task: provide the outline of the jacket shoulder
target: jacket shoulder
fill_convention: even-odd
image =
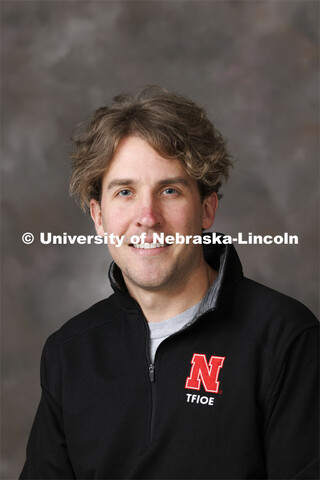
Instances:
[[[238,283],[235,294],[234,314],[256,337],[265,349],[271,346],[277,345],[281,350],[302,332],[306,329],[319,326],[318,320],[308,308],[300,302],[288,296],[245,277]]]
[[[119,304],[113,293],[111,296],[96,303],[87,309],[73,317],[65,323],[55,332],[49,336],[45,344],[44,351],[48,354],[53,354],[64,344],[75,339],[89,330],[96,329],[113,321],[119,313]]]

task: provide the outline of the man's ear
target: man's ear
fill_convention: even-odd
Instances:
[[[218,205],[218,199],[217,194],[218,193],[214,192],[213,193],[204,198],[202,205],[202,212],[203,216],[202,221],[202,228],[206,230],[210,228],[213,224],[214,223],[215,215]]]
[[[90,213],[94,223],[96,232],[100,236],[104,236],[104,229],[102,223],[102,216],[100,203],[96,200],[92,199],[90,201]]]

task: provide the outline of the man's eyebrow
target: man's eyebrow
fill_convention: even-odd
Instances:
[[[185,178],[180,176],[176,177],[171,177],[163,179],[162,179],[156,183],[161,186],[161,185],[174,184],[180,184],[184,185],[188,187],[190,186],[190,182]]]
[[[176,177],[172,177],[161,179],[156,183],[160,186],[171,184],[180,184],[184,185],[188,187],[190,186],[190,182],[186,179],[183,177],[180,176]],[[135,185],[138,183],[136,180],[129,178],[121,178],[119,179],[115,179],[111,181],[110,182],[107,186],[107,190],[110,190],[115,187],[124,186]]]
[[[115,179],[110,182],[107,186],[107,190],[109,190],[115,187],[133,185],[137,183],[134,179],[127,178],[123,178],[121,179]]]

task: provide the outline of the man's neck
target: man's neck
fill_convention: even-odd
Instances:
[[[130,294],[139,304],[148,322],[159,322],[173,317],[187,310],[200,301],[205,295],[217,276],[217,272],[210,267],[203,259],[196,272],[183,281],[179,285],[171,286],[157,290],[146,290],[135,285],[125,279],[128,290]]]

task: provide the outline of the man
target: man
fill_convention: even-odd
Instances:
[[[116,96],[114,105],[97,110],[75,142],[71,191],[79,196],[82,206],[88,205],[98,234],[113,234],[124,240],[120,247],[111,243],[109,248],[113,261],[108,275],[115,294],[72,319],[48,339],[43,352],[41,368],[42,396],[28,444],[27,458],[20,478],[45,479],[197,479],[318,478],[317,447],[317,358],[318,322],[304,306],[294,300],[245,278],[235,250],[232,245],[203,245],[200,241],[202,232],[213,225],[221,183],[228,177],[231,161],[222,138],[209,121],[202,109],[187,99],[158,87],[148,87],[134,96]],[[187,241],[172,243],[166,240],[178,233]]]

